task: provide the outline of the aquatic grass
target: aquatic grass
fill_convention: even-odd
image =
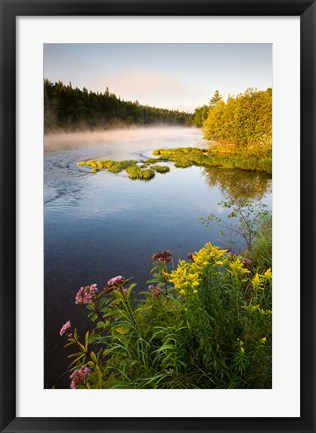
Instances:
[[[138,179],[148,181],[152,179],[155,175],[155,171],[151,169],[142,169],[135,165],[128,167],[126,170],[130,179],[134,180]]]
[[[152,164],[150,168],[154,170],[159,173],[164,174],[170,171],[170,168],[167,166],[153,165]]]
[[[236,169],[248,171],[261,171],[271,175],[272,171],[272,158],[271,153],[259,151],[257,147],[253,146],[248,149],[241,149],[235,146],[229,145],[225,146],[221,144],[219,145],[212,145],[209,149],[188,147],[184,148],[162,149],[156,149],[152,153],[159,158],[149,158],[140,163],[135,160],[125,160],[121,161],[109,160],[90,160],[77,162],[77,166],[86,166],[91,168],[91,172],[95,173],[100,170],[105,169],[110,172],[115,173],[119,173],[126,170],[130,179],[151,180],[154,176],[154,172],[165,173],[170,171],[169,167],[157,165],[157,162],[168,161],[173,162],[176,168],[187,168],[193,166],[197,166],[206,168],[219,167],[230,169]]]
[[[154,150],[152,154],[165,158],[166,160],[174,162],[175,166],[179,168],[184,168],[192,166],[202,166],[206,168],[213,167],[220,167],[232,169],[238,169],[250,171],[262,171],[271,174],[272,172],[272,157],[270,153],[264,153],[257,151],[253,147],[249,150],[245,149],[239,149],[234,146],[211,146],[209,150],[205,149],[188,147],[189,148],[158,149]]]
[[[152,164],[154,164],[160,161],[160,158],[149,158],[143,161],[142,162],[147,165]]]
[[[114,173],[118,173],[122,171],[127,169],[129,167],[137,165],[137,161],[133,160],[124,160],[120,161],[108,160],[88,160],[86,161],[81,161],[77,162],[77,166],[86,166],[96,170],[106,169],[107,170]]]
[[[78,166],[86,166],[91,168],[91,173],[95,173],[100,170],[105,169],[110,172],[115,173],[119,173],[125,170],[128,174],[128,177],[133,180],[137,179],[144,180],[148,180],[152,179],[155,175],[155,171],[152,169],[145,169],[146,165],[138,166],[136,160],[124,160],[120,161],[108,160],[89,160],[85,161],[76,162]]]

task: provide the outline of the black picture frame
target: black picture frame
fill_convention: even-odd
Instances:
[[[0,0],[1,30],[1,121],[0,125],[1,137],[0,157],[1,169],[0,263],[1,293],[1,319],[0,394],[1,398],[0,413],[1,432],[131,432],[242,432],[300,432],[311,433],[316,431],[315,372],[316,361],[315,326],[316,309],[314,257],[315,237],[315,159],[316,63],[316,1],[288,0],[214,0],[121,1],[93,0],[74,1],[42,0]],[[301,414],[299,418],[114,418],[42,418],[39,413],[37,418],[16,418],[16,351],[15,347],[16,325],[16,296],[14,288],[16,284],[16,145],[16,16],[97,16],[101,15],[150,16],[291,16],[299,16],[301,25],[301,231],[301,259],[300,263],[301,275]]]

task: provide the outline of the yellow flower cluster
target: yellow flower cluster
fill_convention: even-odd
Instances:
[[[241,257],[236,257],[229,265],[229,272],[233,275],[238,276],[236,277],[240,277],[243,275],[248,274],[251,272],[246,268],[245,268],[240,258]]]
[[[202,249],[192,255],[192,263],[189,263],[181,259],[177,267],[169,276],[169,280],[179,292],[181,295],[190,294],[198,294],[198,289],[207,270],[213,269],[215,273],[219,266],[224,266],[226,259],[225,254],[226,250],[222,250],[216,246],[214,246],[210,243],[207,243]]]
[[[270,267],[264,274],[258,274],[257,272],[251,282],[252,286],[255,290],[261,289],[263,291],[267,284],[270,285],[271,285],[272,279],[272,272]]]
[[[251,313],[259,312],[262,315],[271,315],[272,313],[272,311],[270,310],[264,310],[264,309],[259,306],[261,305],[256,305],[249,304],[249,305],[240,307]]]

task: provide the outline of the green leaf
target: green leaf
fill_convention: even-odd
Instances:
[[[88,345],[89,341],[88,342],[89,336],[89,331],[87,331],[85,335],[85,351],[89,350],[88,349]]]
[[[90,354],[90,356],[92,360],[96,365],[98,361],[97,360],[96,354],[92,351]]]
[[[114,330],[121,335],[123,335],[128,334],[129,330],[129,329],[123,326],[119,326],[121,327],[118,327]]]

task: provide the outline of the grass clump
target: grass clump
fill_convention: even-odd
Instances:
[[[93,170],[97,171],[98,170],[105,169],[111,172],[116,173],[122,172],[122,171],[127,169],[129,167],[137,165],[137,161],[133,160],[124,160],[120,161],[108,160],[86,160],[88,161],[83,161],[77,162],[77,166],[85,166],[90,167],[92,171]]]
[[[147,181],[152,179],[155,175],[155,171],[151,169],[142,169],[139,167],[135,165],[127,168],[128,177],[133,180],[139,179],[141,180],[145,180]]]
[[[152,169],[159,173],[164,174],[170,171],[170,168],[168,166],[152,165],[151,168]]]
[[[155,175],[155,171],[152,169],[146,169],[147,165],[142,164],[140,167],[137,165],[137,161],[133,160],[113,161],[115,160],[88,160],[86,161],[81,161],[76,164],[79,166],[86,166],[91,168],[91,173],[95,173],[101,169],[105,169],[110,172],[115,173],[119,173],[125,170],[128,174],[128,177],[133,180],[137,179],[142,180],[148,180],[152,179]]]
[[[144,161],[142,162],[145,164],[149,164],[147,165],[152,164],[153,164],[157,163],[160,159],[161,158],[149,158]]]

